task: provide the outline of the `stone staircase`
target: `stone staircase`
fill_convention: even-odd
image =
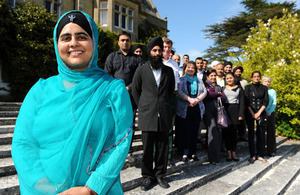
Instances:
[[[174,152],[174,166],[168,167],[166,179],[169,183],[171,187],[168,189],[163,189],[157,185],[153,185],[151,189],[147,192],[141,191],[139,187],[141,182],[141,166],[142,152],[141,133],[138,129],[135,134],[133,145],[134,150],[135,162],[126,161],[121,172],[121,179],[124,192],[125,195],[138,194],[156,194],[160,195],[169,194],[189,194],[193,195],[204,194],[248,194],[300,194],[300,154],[299,152],[300,142],[288,140],[283,137],[277,137],[277,155],[271,158],[265,163],[256,160],[254,164],[249,164],[248,159],[248,142],[238,142],[237,154],[240,159],[240,162],[229,162],[225,161],[225,153],[221,166],[210,165],[207,161],[207,151],[199,144],[198,151],[199,162],[194,162],[190,161],[186,163],[181,162],[181,157],[176,155],[176,148]],[[10,195],[19,194],[18,180],[16,171],[10,154],[14,125],[21,103],[0,103],[0,195]]]

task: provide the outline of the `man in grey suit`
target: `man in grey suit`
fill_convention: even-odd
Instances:
[[[172,68],[163,65],[162,61],[163,41],[161,37],[154,37],[147,45],[148,60],[144,66],[139,67],[136,71],[133,79],[132,94],[135,101],[138,106],[139,118],[138,126],[142,131],[143,151],[144,151],[142,163],[142,175],[144,179],[141,185],[141,189],[145,191],[150,189],[152,182],[156,180],[159,185],[164,188],[168,188],[170,186],[164,178],[167,169],[168,153],[168,131],[172,125],[172,109],[171,100],[174,92],[175,82],[174,76]],[[156,149],[155,152],[155,168],[153,168],[153,151],[154,145]]]

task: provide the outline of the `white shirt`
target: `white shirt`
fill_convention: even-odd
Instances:
[[[178,89],[178,83],[180,82],[179,79],[180,75],[179,74],[179,68],[177,62],[176,62],[173,60],[169,58],[167,59],[169,60],[164,60],[163,58],[163,64],[172,68],[174,73],[175,83],[175,89],[173,90],[177,91]]]
[[[216,77],[216,81],[217,85],[221,86],[219,87],[224,87],[225,85],[225,81],[223,77],[221,78],[223,79],[219,79],[218,77]]]
[[[197,79],[200,81],[202,81],[203,77],[203,71],[199,72],[198,70],[197,72]]]
[[[159,88],[161,76],[161,73],[162,69],[160,68],[156,70],[157,69],[152,68],[152,66],[150,66],[152,70],[154,76],[157,86],[157,88]]]
[[[152,68],[151,64],[150,66],[151,68],[157,85],[157,87],[158,89],[160,84],[161,74],[162,68],[156,69]],[[160,115],[158,112],[158,117],[160,117]]]

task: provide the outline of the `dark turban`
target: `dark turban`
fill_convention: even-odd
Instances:
[[[136,49],[141,48],[139,49],[143,50],[143,46],[139,44],[135,44],[137,45],[132,46],[132,51],[133,53]]]
[[[243,69],[242,66],[238,66],[233,69],[233,73],[237,72],[235,71],[239,69],[241,70],[241,73],[243,73]]]
[[[58,24],[57,29],[56,37],[56,41],[58,41],[58,39],[63,28],[68,24],[72,22],[78,25],[86,31],[91,38],[93,37],[92,35],[92,31],[89,23],[85,15],[84,16],[81,12],[75,11],[69,13],[62,18],[61,19]]]
[[[148,42],[146,49],[148,56],[150,56],[150,51],[154,48],[152,47],[159,46],[163,51],[163,41],[161,37],[160,36],[156,36],[158,37],[155,37]]]

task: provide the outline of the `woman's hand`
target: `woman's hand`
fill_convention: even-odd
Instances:
[[[243,120],[243,117],[239,117],[238,120],[241,120],[239,121]]]
[[[59,195],[90,195],[90,194],[87,188],[85,187],[75,187],[71,188],[58,194]]]
[[[255,113],[253,117],[254,119],[259,120],[260,118],[260,113]]]
[[[189,104],[190,102],[189,106],[192,107],[193,107],[199,103],[199,100],[196,98],[189,98]]]

